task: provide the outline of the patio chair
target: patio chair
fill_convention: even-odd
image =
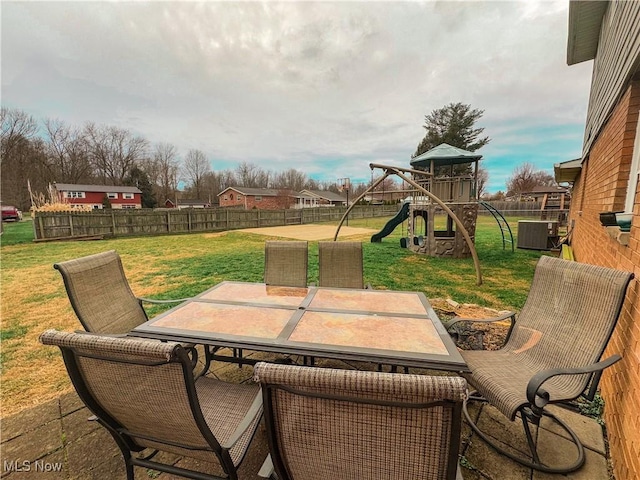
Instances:
[[[466,381],[460,377],[413,375],[257,363],[254,370],[254,379],[261,384],[270,456],[258,475],[285,480],[372,479],[413,480],[420,478],[438,480],[462,478],[458,468],[462,403],[466,393]]]
[[[349,288],[361,289],[365,288],[363,277],[363,255],[361,242],[339,241],[323,241],[318,243],[319,253],[319,287],[326,287]],[[368,284],[366,288],[372,288]]]
[[[205,479],[238,478],[237,470],[245,455],[262,417],[262,402],[259,385],[233,384],[206,377],[194,378],[189,358],[181,345],[171,342],[159,342],[143,339],[71,333],[48,330],[39,337],[43,345],[54,345],[60,348],[69,375],[80,398],[112,436],[123,454],[127,479],[134,480],[134,466],[156,470],[190,478]],[[209,462],[219,463],[226,476],[205,474],[152,460],[158,450]],[[156,450],[148,456],[133,455],[147,448]]]
[[[143,302],[155,304],[180,303],[187,299],[159,300],[136,297],[132,291],[125,275],[121,259],[115,250],[104,252],[53,264],[54,268],[61,273],[67,294],[73,309],[85,330],[92,333],[115,336],[125,336],[134,328],[147,321],[148,317],[143,307]],[[194,346],[185,344],[195,366],[197,362],[198,354]],[[209,351],[205,347],[205,367],[202,372],[208,371],[210,364]]]
[[[600,361],[620,314],[627,287],[633,275],[626,272],[544,256],[538,262],[529,294],[524,306],[516,321],[514,315],[504,346],[498,351],[461,351],[471,373],[465,376],[477,391],[471,394],[469,401],[489,402],[513,422],[519,416],[524,429],[530,457],[507,451],[479,429],[469,416],[466,400],[463,411],[473,430],[496,450],[522,465],[547,473],[566,473],[579,469],[584,463],[584,450],[580,440],[571,428],[545,408],[549,404],[564,404],[582,396],[590,400],[594,397],[602,371],[621,359],[617,354]],[[549,465],[542,461],[537,446],[538,429],[543,415],[565,430],[577,448],[576,462],[563,465]],[[445,326],[449,327],[460,321],[479,321],[459,318],[454,318]],[[530,425],[536,426],[534,436]],[[509,318],[509,314],[498,319]],[[489,322],[497,319],[483,320]]]
[[[265,266],[264,281],[267,285],[271,285],[307,288],[308,248],[308,243],[305,241],[265,241]]]

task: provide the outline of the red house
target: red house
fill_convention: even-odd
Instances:
[[[68,203],[72,205],[88,205],[93,209],[100,209],[104,208],[103,203],[106,195],[113,209],[138,209],[142,208],[141,191],[137,187],[123,186],[89,185],[72,184],[54,183],[54,186],[62,202]]]

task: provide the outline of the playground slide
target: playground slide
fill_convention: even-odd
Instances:
[[[381,242],[382,238],[387,236],[399,225],[408,218],[409,214],[410,201],[405,201],[401,208],[396,215],[387,222],[380,232],[379,232],[371,236],[371,243],[376,243]]]

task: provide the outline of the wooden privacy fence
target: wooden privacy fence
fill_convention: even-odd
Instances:
[[[92,237],[113,237],[219,231],[261,227],[305,224],[340,220],[347,207],[319,207],[315,208],[276,210],[244,210],[232,208],[169,210],[135,209],[127,210],[109,209],[86,212],[34,212],[34,239],[41,240]],[[373,206],[355,206],[348,218],[362,218],[393,216],[398,211],[398,205],[377,205]]]
[[[519,202],[497,201],[491,201],[487,202],[500,212],[503,216],[520,217],[536,217],[540,218],[543,211],[541,210],[542,202]],[[548,219],[555,215],[562,213],[566,216],[569,208],[561,210],[557,209],[551,209],[545,210]],[[491,215],[487,209],[481,207],[477,210],[479,215]]]

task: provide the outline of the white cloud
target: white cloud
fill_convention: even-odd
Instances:
[[[204,149],[216,161],[268,161],[270,166],[293,167],[327,179],[346,174],[322,168],[321,158],[348,158],[350,173],[376,159],[406,163],[422,136],[424,115],[448,103],[461,101],[486,111],[480,124],[492,138],[491,147],[515,149],[537,138],[520,141],[523,129],[553,125],[582,127],[585,117],[591,65],[565,66],[567,2],[309,3],[177,2],[99,3],[7,3],[2,6],[2,102],[42,117],[59,117],[77,124],[89,120],[129,128],[153,141],[172,141],[183,153],[190,148]]]

